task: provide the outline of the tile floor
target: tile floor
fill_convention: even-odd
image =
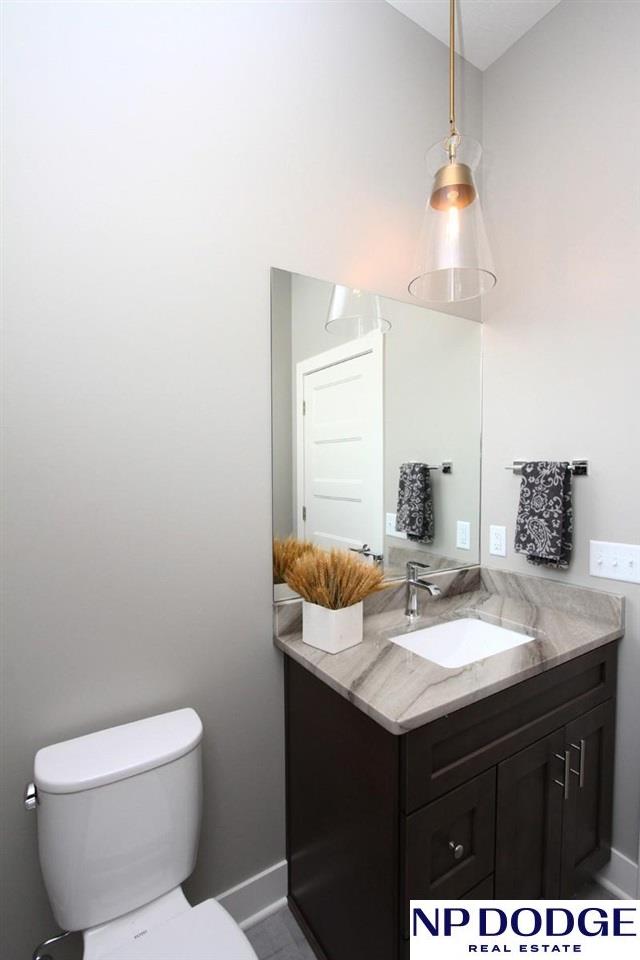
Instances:
[[[287,907],[281,909],[246,931],[248,937],[260,960],[315,960],[314,955],[295,919]],[[590,883],[577,892],[574,899],[616,899],[612,895],[594,883]]]
[[[260,960],[315,960],[315,956],[293,916],[286,906],[247,930],[246,933]]]
[[[615,896],[594,882],[590,882],[577,891],[573,899],[583,899],[581,900],[596,899],[604,900],[613,899],[617,899]]]

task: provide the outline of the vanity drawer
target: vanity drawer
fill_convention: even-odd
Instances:
[[[487,900],[494,899],[494,877],[493,874],[475,886],[467,893],[463,895],[461,899],[470,899]],[[400,945],[399,956],[399,960],[410,960],[410,943],[408,930],[403,931],[403,938]]]
[[[496,783],[496,770],[492,769],[406,818],[405,831],[405,879],[403,903],[408,907],[409,899],[460,899],[493,872]],[[404,923],[408,922],[406,908]]]
[[[494,765],[615,695],[617,641],[536,676],[406,734],[404,738],[405,770],[403,809],[409,813]]]
[[[462,897],[462,899],[480,899],[485,900],[494,898],[494,877],[493,874],[478,884],[471,890]]]

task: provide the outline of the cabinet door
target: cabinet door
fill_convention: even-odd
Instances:
[[[491,875],[468,892],[460,899],[482,899],[480,900],[494,899],[494,877]]]
[[[403,923],[408,923],[410,899],[459,899],[493,872],[494,859],[495,785],[495,770],[490,770],[416,812],[407,818],[405,840],[405,866],[406,872],[403,900]],[[403,932],[408,936],[406,925]]]
[[[564,800],[564,730],[558,730],[498,765],[495,882],[495,899],[540,899],[559,897],[560,888],[563,808],[569,802]]]
[[[614,743],[614,701],[607,701],[565,727],[565,748],[571,750],[572,764],[570,797],[567,807],[563,833],[562,896],[570,897],[577,887],[605,864],[610,857],[610,837],[612,813],[613,763]]]

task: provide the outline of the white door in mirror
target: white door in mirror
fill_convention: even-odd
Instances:
[[[303,412],[298,419],[298,535],[324,548],[361,549],[366,543],[372,553],[383,554],[383,334],[370,334],[359,339],[310,358],[297,365],[298,400]]]

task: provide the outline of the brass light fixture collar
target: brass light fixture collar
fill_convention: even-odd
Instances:
[[[450,0],[449,84],[449,118],[450,134],[445,143],[450,162],[440,168],[436,174],[430,200],[430,204],[434,209],[444,211],[452,209],[462,209],[472,203],[476,196],[476,191],[470,167],[456,160],[456,155],[461,139],[456,126],[455,105],[455,0]]]
[[[472,203],[476,196],[476,192],[471,169],[466,164],[458,162],[452,162],[441,167],[436,174],[429,204],[435,209],[445,211],[453,208],[462,209]]]

